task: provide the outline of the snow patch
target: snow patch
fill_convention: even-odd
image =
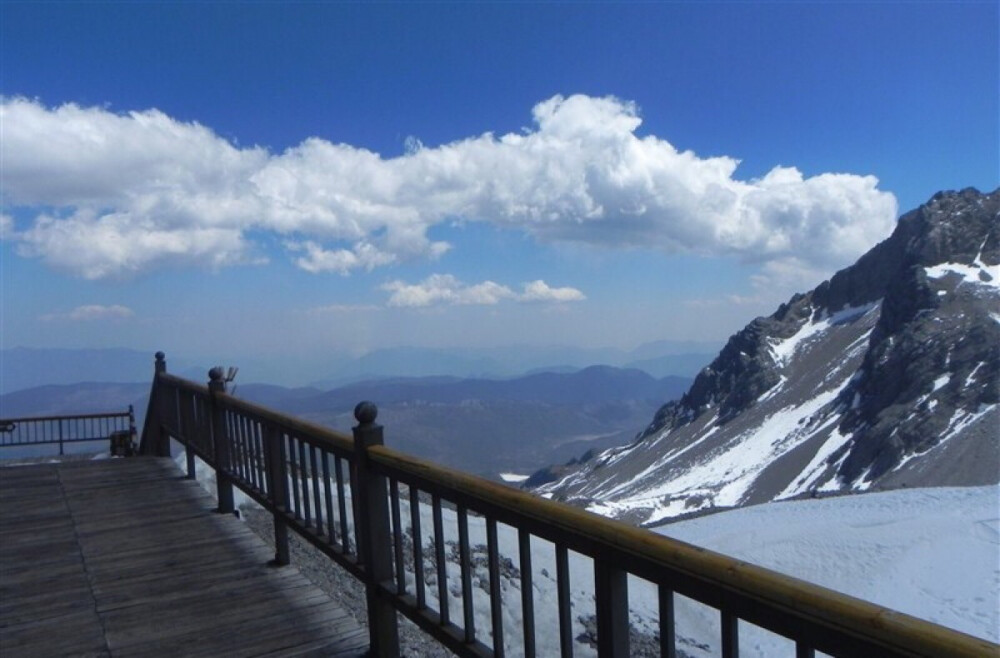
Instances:
[[[799,405],[786,407],[768,417],[759,427],[736,436],[727,445],[686,470],[634,495],[603,503],[601,514],[611,509],[616,515],[630,510],[641,509],[650,510],[647,520],[652,522],[668,518],[675,509],[674,500],[702,496],[707,500],[704,506],[734,506],[740,503],[763,470],[780,457],[825,429],[836,420],[836,415],[819,423],[808,423],[811,417],[836,398],[849,383],[848,378],[838,388],[822,393]],[[633,482],[620,485],[606,494],[606,499],[613,498]],[[644,471],[652,472],[664,464],[662,459]],[[705,440],[703,435],[695,443]],[[634,481],[642,482],[641,475]]]
[[[879,306],[880,301],[857,307],[847,307],[832,314],[824,314],[820,318],[808,320],[792,337],[784,339],[769,339],[769,345],[774,362],[782,367],[788,364],[798,349],[818,335],[823,333],[835,325],[852,321],[865,315]]]
[[[955,274],[962,278],[964,283],[972,284],[1000,290],[1000,272],[997,267],[987,265],[977,256],[976,262],[971,265],[958,263],[944,263],[924,268],[928,278],[938,279],[950,274]]]
[[[523,475],[512,473],[500,473],[499,476],[502,481],[509,483],[520,483],[526,481],[531,476],[527,475]]]

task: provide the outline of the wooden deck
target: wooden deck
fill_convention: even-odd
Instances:
[[[237,518],[212,512],[215,502],[197,483],[187,480],[169,459],[133,458],[0,468],[0,656],[72,656],[284,656],[301,655],[362,656],[367,649],[367,632],[292,566],[277,568],[266,565],[274,553]]]

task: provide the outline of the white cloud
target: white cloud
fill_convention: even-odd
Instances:
[[[123,114],[69,104],[53,109],[23,98],[0,100],[0,119],[5,134],[0,151],[5,167],[1,190],[8,204],[23,208],[50,207],[25,230],[12,234],[26,254],[89,278],[128,274],[171,263],[223,266],[257,259],[250,231],[279,234],[299,267],[315,272],[368,270],[405,259],[438,257],[449,245],[428,239],[429,228],[457,217],[523,231],[542,241],[582,243],[611,248],[636,247],[711,255],[730,255],[761,264],[799,258],[825,275],[849,263],[890,232],[897,211],[894,196],[878,189],[875,177],[826,173],[806,179],[797,169],[778,166],[758,181],[733,178],[739,161],[728,156],[702,158],[655,136],[636,137],[641,120],[633,102],[579,95],[547,99],[533,108],[534,129],[520,134],[482,135],[431,148],[412,138],[404,156],[387,159],[364,149],[313,138],[276,155],[258,147],[239,149],[200,124],[180,122],[156,110]]]
[[[12,217],[4,213],[0,213],[0,241],[9,239],[14,230],[15,225]]]
[[[423,307],[441,304],[464,305],[493,305],[504,299],[510,299],[516,296],[511,289],[491,281],[487,281],[470,286],[462,283],[455,277],[451,275],[434,274],[417,284],[409,284],[398,280],[383,285],[381,289],[392,293],[388,301],[388,306],[405,307]]]
[[[520,297],[521,301],[556,302],[560,302],[581,301],[586,299],[583,293],[577,289],[569,287],[551,288],[543,280],[537,280],[524,285],[524,292]]]
[[[43,315],[39,318],[44,321],[67,321],[80,322],[106,320],[120,320],[130,318],[134,316],[133,310],[123,305],[81,305],[66,313],[55,313]]]
[[[387,305],[398,307],[425,307],[435,305],[494,305],[504,300],[523,302],[565,302],[582,300],[586,297],[579,290],[567,287],[561,288],[551,288],[543,281],[539,280],[526,284],[522,293],[517,293],[509,287],[488,280],[474,285],[466,285],[451,275],[435,274],[416,284],[409,284],[398,280],[383,285],[382,289],[391,293]]]
[[[353,269],[363,268],[370,271],[377,267],[394,262],[397,258],[394,254],[381,251],[370,243],[361,242],[354,245],[352,249],[326,250],[320,245],[312,241],[299,242],[289,241],[285,246],[292,251],[304,251],[305,255],[295,259],[296,265],[309,272],[316,273],[331,271],[344,275],[349,274]]]

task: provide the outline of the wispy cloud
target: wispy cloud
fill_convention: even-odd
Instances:
[[[382,309],[376,305],[348,304],[332,304],[314,307],[305,310],[307,314],[317,316],[336,314],[347,314],[361,312],[377,311]]]
[[[891,231],[897,208],[894,196],[878,189],[875,177],[830,172],[807,178],[793,167],[776,167],[761,179],[741,180],[734,177],[739,160],[730,156],[703,157],[676,148],[660,136],[636,136],[641,121],[636,104],[615,98],[577,95],[547,99],[533,107],[534,129],[516,134],[486,134],[430,148],[414,140],[404,156],[389,159],[364,149],[313,138],[280,153],[237,147],[200,124],[181,122],[155,109],[118,115],[106,109],[69,104],[52,108],[21,97],[0,100],[0,116],[5,132],[0,150],[5,166],[1,189],[8,204],[22,208],[43,208],[23,230],[11,233],[22,253],[90,279],[123,275],[173,263],[222,266],[261,259],[250,232],[278,234],[296,265],[310,272],[350,273],[415,258],[436,258],[450,246],[428,238],[429,228],[457,217],[523,231],[540,241],[582,243],[607,248],[637,247],[709,255],[734,255],[748,261],[782,267],[796,259],[825,274],[849,263]]]
[[[445,274],[434,274],[417,284],[409,284],[398,280],[383,285],[382,289],[391,293],[387,305],[398,307],[424,307],[438,305],[495,305],[505,300],[520,302],[567,302],[584,300],[585,296],[577,289],[568,287],[552,288],[540,280],[525,284],[521,294],[506,286],[490,281],[469,285],[463,283],[453,276]]]
[[[42,315],[39,319],[46,322],[57,321],[85,322],[107,320],[121,320],[131,318],[135,315],[132,309],[121,305],[82,305],[64,313],[53,313]]]

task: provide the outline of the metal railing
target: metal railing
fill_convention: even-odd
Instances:
[[[157,353],[156,370],[140,453],[168,455],[171,438],[186,446],[188,475],[194,477],[196,455],[215,468],[219,512],[232,512],[234,485],[273,514],[277,564],[288,564],[288,529],[299,534],[365,584],[371,647],[373,656],[399,656],[397,613],[401,613],[459,656],[504,656],[508,652],[531,657],[539,653],[539,633],[556,634],[562,657],[574,655],[571,573],[570,558],[592,562],[598,656],[629,656],[629,581],[638,577],[656,589],[660,656],[679,656],[674,603],[680,595],[716,609],[720,625],[721,652],[724,658],[739,656],[740,628],[753,624],[790,639],[797,658],[813,657],[818,651],[835,656],[997,656],[998,645],[747,563],[385,448],[374,404],[361,402],[355,410],[353,438],[226,395],[221,370],[213,369],[208,387],[168,375],[162,353]],[[551,542],[555,567],[556,622],[543,628],[536,623],[534,554]],[[517,623],[504,625],[505,595],[519,600],[505,602],[519,612]],[[470,520],[485,534],[485,544],[477,545],[470,540]],[[501,539],[515,546],[518,569],[500,547]]]
[[[128,437],[130,443],[136,435],[135,420],[131,404],[127,411],[102,413],[10,418],[0,419],[0,448],[51,445],[58,445],[59,455],[64,455],[66,444],[114,440],[111,437]]]

